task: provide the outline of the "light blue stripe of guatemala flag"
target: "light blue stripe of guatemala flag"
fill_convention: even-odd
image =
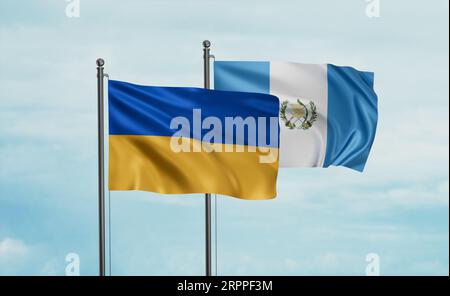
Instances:
[[[377,96],[373,89],[374,79],[374,74],[370,72],[362,72],[350,67],[341,67],[328,64],[327,69],[328,99],[326,153],[323,166],[327,167],[331,165],[348,167],[359,171],[363,170],[375,137],[377,121]],[[219,90],[248,91],[270,94],[270,62],[266,61],[215,61],[214,66],[214,89]]]
[[[366,162],[375,137],[378,116],[377,107],[377,96],[373,89],[374,83],[374,72],[362,72],[350,67],[341,67],[327,64],[328,98],[328,109],[327,142],[326,156],[324,162],[324,168],[333,165],[342,165],[362,172]]]
[[[163,87],[138,85],[120,81],[109,80],[108,88],[109,124],[109,135],[172,136],[181,129],[171,128],[171,121],[177,117],[185,117],[189,123],[189,131],[181,130],[181,136],[202,140],[205,134],[209,132],[212,126],[202,126],[203,120],[209,117],[214,117],[221,126],[222,132],[222,139],[212,138],[207,142],[234,144],[252,145],[278,148],[279,136],[278,120],[279,108],[279,101],[277,97],[265,94],[228,91],[207,90],[202,88],[182,87]],[[256,135],[255,140],[248,136],[248,126],[245,126],[245,137],[236,143],[236,129],[233,125],[233,135],[228,135],[231,131],[226,129],[226,118],[238,118],[245,119],[250,117],[255,119]],[[261,128],[264,132],[265,139],[259,140],[258,135],[260,128],[258,124],[258,118],[265,118],[265,129]],[[275,130],[271,130],[270,121],[271,117],[276,119],[276,124]],[[199,109],[201,118],[194,120],[194,109]]]

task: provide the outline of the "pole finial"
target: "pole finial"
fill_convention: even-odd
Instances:
[[[96,61],[97,66],[100,67],[104,66],[105,62],[102,58],[98,58]]]
[[[204,40],[203,43],[203,47],[205,48],[209,48],[211,44],[209,40]]]

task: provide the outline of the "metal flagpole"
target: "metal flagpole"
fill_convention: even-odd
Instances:
[[[212,274],[211,249],[212,251],[211,244],[212,246],[211,239],[211,194],[206,192],[205,197],[205,237],[206,241],[205,256],[206,276],[211,276]],[[203,53],[204,69],[204,88],[209,90],[210,86],[210,41],[204,39],[203,44],[203,49],[204,55]]]
[[[104,165],[104,73],[103,73],[105,61],[100,58],[96,60],[97,70],[97,85],[98,107],[98,177],[99,209],[98,207],[99,213],[99,276],[105,276],[105,210],[105,187],[104,180],[105,182]]]

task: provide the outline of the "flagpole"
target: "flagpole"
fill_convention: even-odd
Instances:
[[[104,71],[104,60],[100,58],[96,60],[97,70],[97,76],[98,118],[98,192],[99,228],[99,276],[105,276],[105,210],[105,189],[104,158]]]
[[[205,253],[205,258],[206,276],[211,276],[212,274],[211,249],[212,251],[211,234],[211,194],[206,192],[205,197],[205,240],[206,244]],[[210,86],[210,47],[211,43],[207,40],[203,40],[203,49],[204,55],[203,53],[204,71],[204,88],[209,90]]]

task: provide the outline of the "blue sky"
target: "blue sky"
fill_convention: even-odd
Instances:
[[[286,169],[280,171],[277,200],[255,202],[218,196],[218,273],[223,275],[280,274],[299,275],[364,274],[366,253],[379,253],[381,275],[444,275],[449,273],[449,174],[448,1],[380,0],[380,18],[367,18],[365,0],[339,1],[119,1],[80,0],[80,18],[67,18],[65,0],[22,1],[2,0],[0,4],[0,274],[64,274],[66,253],[74,252],[80,255],[82,275],[94,275],[97,271],[96,58],[103,57],[106,61],[105,71],[114,79],[152,85],[202,86],[202,41],[210,38],[216,59],[274,60],[347,65],[375,72],[375,86],[379,99],[379,125],[372,152],[363,175],[344,168],[316,169]],[[112,216],[112,273],[118,275],[202,275],[204,269],[203,196],[166,196],[141,192],[113,192],[111,196]]]

